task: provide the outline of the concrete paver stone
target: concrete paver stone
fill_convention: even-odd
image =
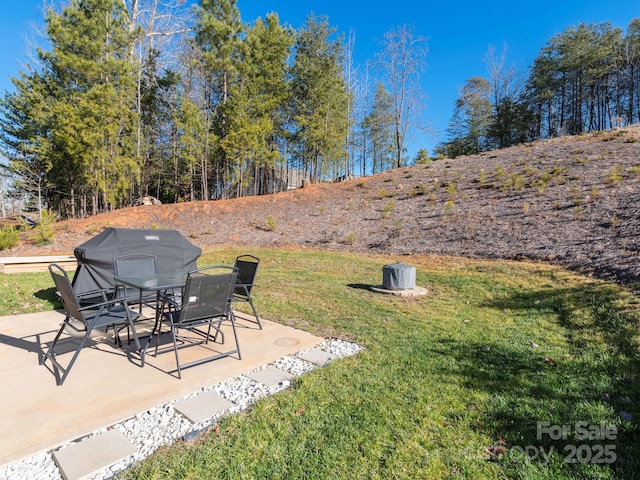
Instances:
[[[208,391],[186,399],[179,402],[174,405],[174,409],[195,424],[210,418],[221,413],[230,408],[235,404],[213,391]]]
[[[293,379],[294,377],[293,375],[287,372],[276,367],[269,367],[264,369],[251,372],[246,375],[252,379],[267,386],[271,386],[279,384],[285,381]]]
[[[304,352],[298,355],[298,357],[304,360],[315,364],[321,366],[323,366],[329,362],[334,357],[331,354],[319,348],[317,348],[312,350]]]
[[[136,449],[121,431],[113,429],[89,438],[61,449],[53,453],[53,457],[62,475],[65,480],[80,480],[98,472],[103,469],[121,461],[136,453]]]

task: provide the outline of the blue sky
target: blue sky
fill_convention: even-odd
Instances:
[[[459,89],[469,77],[487,75],[483,59],[490,45],[499,51],[507,44],[510,62],[525,70],[549,39],[569,27],[584,23],[611,22],[614,26],[625,29],[633,18],[640,18],[640,0],[539,0],[532,2],[517,2],[502,0],[491,2],[460,0],[454,2],[405,0],[356,2],[347,0],[238,0],[237,4],[243,21],[250,22],[271,12],[277,12],[281,22],[296,28],[301,26],[310,13],[327,16],[330,24],[346,35],[352,30],[355,34],[354,66],[364,65],[367,60],[373,60],[385,33],[399,26],[411,24],[416,34],[427,38],[428,52],[425,70],[422,77],[422,87],[428,98],[426,115],[434,133],[414,138],[410,145],[410,152],[422,146],[431,152],[436,143],[445,139],[444,131],[451,116]],[[31,49],[25,39],[31,34],[33,25],[43,24],[40,8],[44,0],[21,0],[10,2],[4,0],[0,20],[0,92],[13,89],[9,78],[16,75],[27,59]]]

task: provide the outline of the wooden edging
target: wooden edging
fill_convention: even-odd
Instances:
[[[0,273],[14,273],[35,272],[46,271],[50,264],[55,263],[66,269],[75,269],[77,266],[76,258],[72,255],[55,255],[53,256],[38,256],[16,257],[0,257]]]

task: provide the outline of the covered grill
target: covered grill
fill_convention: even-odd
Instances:
[[[114,289],[114,278],[113,257],[129,254],[142,253],[155,255],[157,259],[156,263],[158,273],[167,273],[189,271],[197,268],[197,260],[202,252],[200,248],[194,245],[176,230],[135,229],[121,228],[108,228],[73,250],[77,260],[78,266],[72,282],[75,294],[81,294],[98,289]]]

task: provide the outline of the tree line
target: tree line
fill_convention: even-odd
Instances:
[[[535,140],[608,129],[640,122],[640,19],[632,19],[625,31],[608,23],[574,25],[551,38],[535,58],[527,73],[507,64],[506,46],[500,53],[490,48],[485,59],[488,75],[469,78],[460,91],[447,131],[449,139],[435,147],[436,155],[447,157],[473,154]]]
[[[425,96],[419,87],[427,53],[427,41],[405,25],[385,33],[378,54],[364,65],[353,65],[354,32],[339,34],[326,17],[311,14],[297,30],[281,22],[275,12],[248,23],[242,21],[236,0],[202,0],[191,8],[182,0],[68,0],[45,11],[45,29],[31,63],[13,79],[14,89],[0,97],[0,150],[6,162],[0,162],[0,213],[5,216],[8,197],[27,199],[38,209],[50,209],[62,218],[82,217],[134,204],[147,195],[168,203],[274,193],[288,188],[287,177],[293,173],[312,182],[372,174],[429,159],[425,149],[408,159],[406,145],[413,132],[425,129]],[[431,158],[466,155],[545,138],[604,129],[640,121],[640,20],[632,20],[625,32],[608,24],[572,26],[549,40],[525,72],[509,64],[506,46],[500,53],[491,47],[485,57],[488,75],[469,78],[462,87],[447,130],[448,140],[437,145]]]
[[[421,128],[415,114],[420,97],[418,80],[427,44],[407,26],[387,32],[378,57],[364,70],[352,66],[353,37],[339,36],[326,17],[310,15],[298,30],[282,24],[274,12],[249,24],[242,21],[235,0],[202,0],[191,8],[182,0],[71,0],[45,12],[46,31],[34,55],[34,62],[12,79],[15,89],[0,100],[0,148],[7,161],[3,169],[12,181],[10,194],[28,196],[35,205],[53,210],[62,218],[85,216],[133,204],[146,195],[167,203],[273,193],[287,188],[286,175],[293,170],[311,182],[358,174],[375,173],[407,163],[405,143],[411,129]],[[376,95],[369,100],[366,92],[369,83],[376,84]]]

